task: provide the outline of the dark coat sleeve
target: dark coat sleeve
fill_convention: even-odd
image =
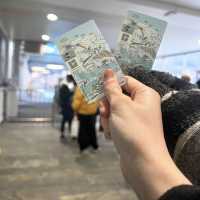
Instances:
[[[181,186],[175,187],[169,190],[158,199],[160,200],[200,200],[200,187],[196,186],[187,185],[183,185]]]

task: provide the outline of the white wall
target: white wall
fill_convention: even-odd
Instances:
[[[0,88],[0,124],[3,120],[3,90],[4,89]]]
[[[163,55],[176,53],[194,50],[200,49],[200,45],[198,42],[199,39],[200,41],[200,30],[191,29],[191,28],[180,27],[173,25],[169,24],[167,28],[162,42],[159,51],[158,55]]]
[[[18,102],[17,93],[16,89],[12,88],[7,88],[6,91],[6,117],[8,118],[17,117],[18,113]]]

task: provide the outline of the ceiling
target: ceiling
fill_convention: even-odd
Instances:
[[[189,9],[196,10],[200,9],[200,1],[198,0],[159,0],[160,2],[171,3],[184,8]]]
[[[31,40],[40,41],[42,34],[49,34],[52,41],[65,32],[77,25],[90,19],[95,19],[95,20],[106,38],[113,48],[116,43],[117,37],[123,18],[126,14],[127,10],[135,10],[167,20],[169,24],[168,35],[173,35],[175,30],[185,30],[185,32],[195,33],[195,42],[199,38],[200,39],[200,0],[0,0],[0,25],[9,37],[15,39]],[[59,20],[55,22],[51,22],[46,19],[46,14],[50,12],[57,13]],[[177,14],[165,17],[164,14],[170,10],[175,10]],[[182,50],[182,46],[178,49],[174,50],[174,52]],[[194,49],[198,48],[196,42]],[[165,43],[169,42],[166,39]],[[168,51],[163,53],[169,53]]]

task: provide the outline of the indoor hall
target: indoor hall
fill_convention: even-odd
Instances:
[[[168,174],[161,155],[162,150],[154,149],[159,143],[158,138],[165,138],[166,147],[173,161],[183,174],[194,184],[200,185],[199,145],[200,139],[200,95],[199,91],[200,75],[200,2],[196,0],[99,0],[0,0],[0,192],[0,200],[88,200],[92,199],[103,200],[140,200],[152,199],[148,195],[154,185],[155,181],[145,184],[151,174],[155,179],[160,176],[155,172],[161,172],[149,161],[155,160],[164,167],[162,173]],[[130,114],[133,118],[122,119],[126,125],[112,126],[106,127],[100,119],[103,115],[99,100],[88,105],[87,98],[95,98],[101,91],[104,69],[113,69],[113,62],[122,76],[129,70],[129,75],[155,90],[161,97],[160,107],[162,120],[154,119],[156,100],[152,101],[149,109],[154,127],[158,121],[163,122],[163,132],[160,137],[152,135],[150,123],[145,121],[147,114],[140,118],[142,125],[136,124],[138,115],[133,116],[137,111]],[[66,45],[64,50],[57,44],[62,35],[87,22],[92,26],[84,29],[73,35],[72,45]],[[140,153],[148,149],[147,153],[155,152],[155,159],[145,159],[144,166],[137,167],[137,153],[133,147],[139,140],[141,149]],[[93,33],[89,33],[89,39],[85,37],[94,23],[88,20],[94,20],[97,28],[101,33],[104,39],[95,37]],[[117,135],[118,129],[126,136],[126,131],[132,130],[129,137],[121,137],[120,142],[113,141],[108,137]],[[119,148],[119,143],[128,139],[135,139],[133,143],[129,142]],[[83,103],[83,109],[76,105],[82,93]],[[142,139],[143,126],[150,126],[144,129],[150,132]],[[125,155],[128,163],[123,171],[123,159],[119,160]],[[133,101],[136,93],[126,94]],[[127,103],[116,101],[123,109]],[[96,74],[98,76],[95,84],[91,83]],[[166,192],[170,187],[155,190]],[[85,85],[94,84],[84,90]],[[147,170],[153,169],[147,176]],[[150,99],[146,96],[140,99]],[[122,154],[121,149],[127,150]],[[123,114],[124,109],[118,113]],[[143,153],[138,158],[143,158]],[[132,138],[133,134],[138,137]]]

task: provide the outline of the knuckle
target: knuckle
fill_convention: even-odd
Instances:
[[[117,97],[118,96],[112,96],[110,99],[110,104],[112,108],[116,108],[118,106],[119,100]]]
[[[151,95],[154,99],[156,99],[160,101],[161,99],[161,97],[159,93],[155,90],[151,88],[149,88],[149,91]]]
[[[116,108],[120,105],[122,104],[123,101],[123,104],[126,104],[126,100],[128,99],[124,98],[124,96],[119,93],[117,94],[116,92],[116,95],[112,95],[110,99],[110,104],[112,108]]]
[[[153,90],[154,91],[154,95],[157,99],[161,99],[161,97],[159,93],[157,91]]]

